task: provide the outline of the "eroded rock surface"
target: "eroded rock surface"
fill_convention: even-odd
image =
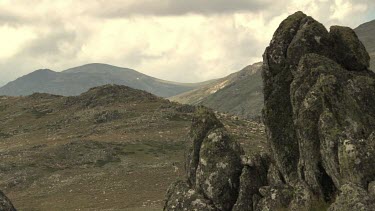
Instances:
[[[187,172],[189,188],[197,192],[217,210],[251,210],[327,210],[374,210],[375,192],[375,111],[375,74],[368,70],[370,57],[352,29],[346,27],[334,26],[328,31],[323,25],[301,12],[297,12],[282,22],[274,35],[269,47],[265,50],[263,63],[264,103],[263,116],[271,152],[269,156],[259,155],[248,158],[230,137],[220,123],[215,120],[214,115],[203,109],[192,124],[192,150],[188,159]]]
[[[273,157],[287,184],[292,185],[296,196],[298,184],[303,184],[301,191],[313,196],[311,200],[320,200],[330,204],[340,192],[346,198],[341,186],[351,183],[366,191],[368,183],[375,180],[374,168],[375,164],[370,161],[375,159],[374,147],[375,111],[375,75],[367,69],[369,65],[369,57],[364,47],[351,28],[337,26],[331,27],[329,32],[318,22],[298,11],[281,23],[264,55],[264,69],[263,76],[265,87],[265,96],[264,119]],[[304,207],[309,207],[313,202],[309,204],[307,199]]]
[[[6,197],[4,193],[0,191],[0,210],[3,211],[16,211],[16,210],[10,200]]]
[[[237,142],[233,140],[224,127],[222,123],[218,120],[213,112],[203,107],[197,109],[194,117],[190,133],[190,138],[191,148],[187,157],[186,166],[186,181],[180,181],[171,185],[167,194],[167,198],[164,210],[218,210],[222,211],[237,210],[253,210],[253,198],[260,198],[259,188],[267,184],[267,175],[269,160],[268,155],[259,155],[249,158],[243,156],[243,151]]]

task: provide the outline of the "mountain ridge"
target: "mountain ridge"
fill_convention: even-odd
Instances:
[[[16,96],[27,95],[37,92],[42,92],[66,96],[74,96],[82,93],[93,87],[109,84],[125,85],[137,89],[144,90],[161,97],[169,97],[180,93],[185,92],[206,84],[210,82],[194,83],[181,83],[168,81],[152,77],[144,74],[132,69],[119,67],[111,65],[98,63],[93,63],[67,69],[61,72],[57,72],[47,69],[40,69],[28,74],[8,83],[0,88],[0,95]]]
[[[258,62],[251,65],[249,65],[239,71],[217,80],[209,84],[187,92],[182,94],[170,97],[169,99],[180,103],[196,105],[203,105],[222,112],[226,112],[246,118],[255,118],[259,117],[263,101],[261,77],[261,72],[262,62]]]

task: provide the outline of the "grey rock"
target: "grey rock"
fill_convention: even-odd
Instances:
[[[170,186],[167,192],[166,197],[166,201],[164,207],[164,211],[183,211],[187,210],[206,211],[216,211],[216,210],[210,201],[204,198],[201,194],[197,193],[194,189],[191,189],[187,183],[183,181],[177,181]]]
[[[363,44],[359,40],[356,34],[352,29],[348,27],[336,26],[332,26],[330,29],[330,35],[332,39],[335,56],[336,60],[345,68],[349,70],[358,71],[365,70],[369,68],[370,61],[370,57],[365,48]]]
[[[222,128],[223,124],[216,118],[215,114],[208,109],[204,107],[198,107],[193,117],[192,124],[189,135],[190,141],[191,146],[186,160],[186,172],[189,184],[193,186],[195,185],[196,177],[196,171],[199,163],[201,146],[203,141],[207,136],[209,131],[218,128]]]
[[[246,166],[243,168],[240,180],[239,196],[232,210],[235,211],[253,211],[255,207],[259,201],[261,197],[260,198],[259,188],[263,186],[267,185],[267,175],[269,164],[269,158],[264,156],[259,155],[255,155],[253,159],[253,166]]]
[[[357,186],[353,184],[346,184],[342,186],[340,190],[341,192],[334,203],[329,207],[328,211],[351,211],[355,210],[362,211],[371,211],[375,210],[375,199],[374,197],[369,195],[367,191],[362,188]]]
[[[269,182],[275,184],[281,184],[276,175],[279,170],[281,174],[281,180],[292,187],[294,195],[289,205],[289,209],[308,209],[317,201],[323,200],[328,203],[334,199],[343,185],[350,183],[367,190],[367,184],[375,179],[374,157],[375,101],[375,74],[368,70],[369,56],[362,44],[352,30],[346,27],[332,27],[328,33],[323,25],[300,12],[296,12],[281,23],[264,55],[263,68],[263,74],[265,101],[263,114],[267,135],[276,169],[269,168]],[[265,203],[274,203],[266,193],[261,193],[264,197],[260,202],[263,207],[273,207]]]
[[[219,128],[210,132],[203,142],[200,151],[200,158],[196,174],[196,189],[201,192],[214,203],[217,208],[221,210],[231,210],[237,198],[240,184],[240,178],[242,167],[240,155],[241,155],[241,150],[237,142],[233,141],[229,136],[224,128]]]
[[[5,195],[1,190],[0,192],[0,210],[3,211],[16,211],[16,210],[11,202]]]

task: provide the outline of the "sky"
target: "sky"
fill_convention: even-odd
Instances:
[[[222,77],[239,70],[247,65],[260,61],[265,48],[269,43],[274,32],[282,20],[292,13],[300,10],[313,17],[328,28],[332,25],[345,25],[354,28],[362,23],[375,19],[375,0],[202,0],[53,0],[0,0],[0,85],[38,69],[48,69],[59,71],[89,63],[104,63],[134,69],[145,74],[166,80],[182,82],[197,82]]]

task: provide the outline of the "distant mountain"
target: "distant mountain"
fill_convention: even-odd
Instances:
[[[93,87],[109,84],[125,85],[129,87],[146,91],[161,97],[170,97],[196,88],[211,82],[201,83],[179,83],[166,81],[152,77],[146,75],[131,69],[118,67],[104,64],[94,63],[73,68],[60,72],[56,72],[46,69],[37,70],[29,74],[19,78],[11,82],[0,88],[0,95],[17,96],[23,96],[32,94],[37,92],[54,94],[68,96],[74,96],[82,93]]]
[[[372,20],[372,21],[362,24],[355,29],[354,30],[364,45],[365,45],[366,49],[370,55],[371,58],[370,67],[371,70],[375,71],[375,20]]]
[[[240,71],[223,78],[217,80],[207,85],[191,91],[169,98],[170,100],[182,103],[195,105],[200,104],[212,108],[221,112],[226,112],[248,118],[260,117],[263,101],[261,71],[262,63],[256,63],[246,67]]]

